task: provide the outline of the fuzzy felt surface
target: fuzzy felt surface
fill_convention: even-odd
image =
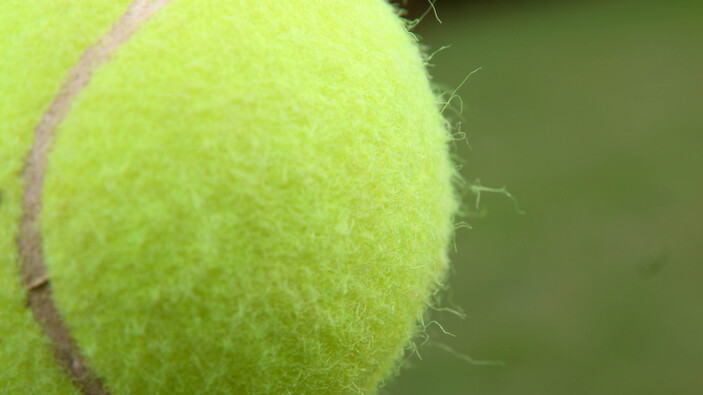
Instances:
[[[88,363],[112,393],[373,393],[393,373],[446,266],[446,253],[456,204],[451,183],[454,172],[447,149],[449,137],[415,42],[391,7],[382,0],[306,2],[174,0],[152,18],[95,73],[60,127],[48,162],[41,220],[45,255],[57,305]],[[65,391],[72,391],[69,380],[51,364],[51,353],[23,303],[24,293],[18,279],[14,236],[22,187],[17,176],[32,141],[32,130],[71,65],[123,13],[126,2],[103,1],[71,2],[38,13],[48,22],[35,24],[28,5],[0,6],[0,15],[12,15],[10,25],[27,30],[13,40],[0,38],[0,52],[15,54],[17,61],[0,75],[1,93],[0,163],[11,163],[0,170],[2,196],[0,253],[0,364],[0,384],[30,389],[35,375]]]
[[[68,376],[56,364],[48,341],[26,307],[26,298],[17,274],[18,270],[16,237],[18,226],[22,188],[19,175],[33,140],[33,131],[62,83],[67,72],[79,59],[87,47],[94,43],[126,9],[129,1],[92,1],[84,0],[30,1],[11,0],[0,2],[0,394],[71,394],[76,392]]]

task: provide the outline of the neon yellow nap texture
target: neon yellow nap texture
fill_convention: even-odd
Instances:
[[[394,371],[443,272],[455,203],[450,182],[454,173],[447,152],[448,137],[418,49],[391,7],[382,0],[331,1],[254,1],[174,0],[150,20],[96,72],[59,128],[46,176],[42,222],[45,252],[56,303],[87,361],[112,393],[371,393]],[[12,15],[10,28],[29,31],[15,40],[0,37],[0,51],[19,57],[0,77],[2,89],[0,159],[12,166],[0,169],[2,238],[0,246],[1,293],[0,361],[0,384],[28,388],[34,375],[67,391],[67,379],[51,365],[51,354],[27,311],[16,274],[15,232],[21,191],[17,175],[31,142],[32,130],[72,63],[124,11],[124,3],[105,0],[82,6],[63,4],[67,11],[41,9],[41,17],[54,22],[34,25],[26,2],[0,5],[1,16]],[[55,24],[67,15],[81,19],[80,23]]]
[[[26,299],[17,276],[17,257],[15,239],[19,216],[21,189],[19,174],[33,139],[33,130],[61,84],[67,71],[75,64],[87,47],[97,40],[126,9],[128,1],[57,0],[43,1],[2,0],[0,4],[0,394],[51,394],[74,393],[75,389],[68,378],[56,365],[46,339],[26,307]]]

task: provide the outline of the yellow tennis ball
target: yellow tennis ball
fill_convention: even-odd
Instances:
[[[0,369],[0,389],[12,393],[353,393],[373,393],[383,380],[393,374],[447,265],[446,251],[456,205],[451,181],[454,174],[447,147],[449,138],[417,46],[393,8],[383,0],[327,1],[106,0],[34,1],[7,0],[0,3]]]

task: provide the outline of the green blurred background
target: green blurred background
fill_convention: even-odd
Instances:
[[[492,186],[507,185],[527,214],[519,216],[509,199],[496,195],[481,196],[486,218],[468,218],[473,230],[458,229],[449,290],[444,305],[463,309],[465,320],[444,311],[432,315],[452,336],[444,335],[435,324],[429,327],[430,341],[407,363],[400,377],[383,389],[386,394],[703,394],[703,95],[703,1],[437,1],[440,23],[430,14],[414,30],[431,50],[452,44],[433,58],[435,82],[450,89],[456,87],[471,70],[482,67],[459,91],[465,106],[461,126],[472,146],[456,141],[456,152],[462,159],[464,177]],[[478,359],[502,360],[507,366],[474,366],[462,359],[457,352]],[[426,0],[408,1],[412,18],[427,9]]]

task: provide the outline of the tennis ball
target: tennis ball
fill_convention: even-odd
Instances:
[[[328,1],[105,0],[35,1],[6,0],[0,3],[0,121],[0,388],[9,393],[373,393],[383,381],[393,375],[444,272],[456,203],[452,186],[454,174],[447,147],[449,137],[417,45],[392,7],[382,0]]]

